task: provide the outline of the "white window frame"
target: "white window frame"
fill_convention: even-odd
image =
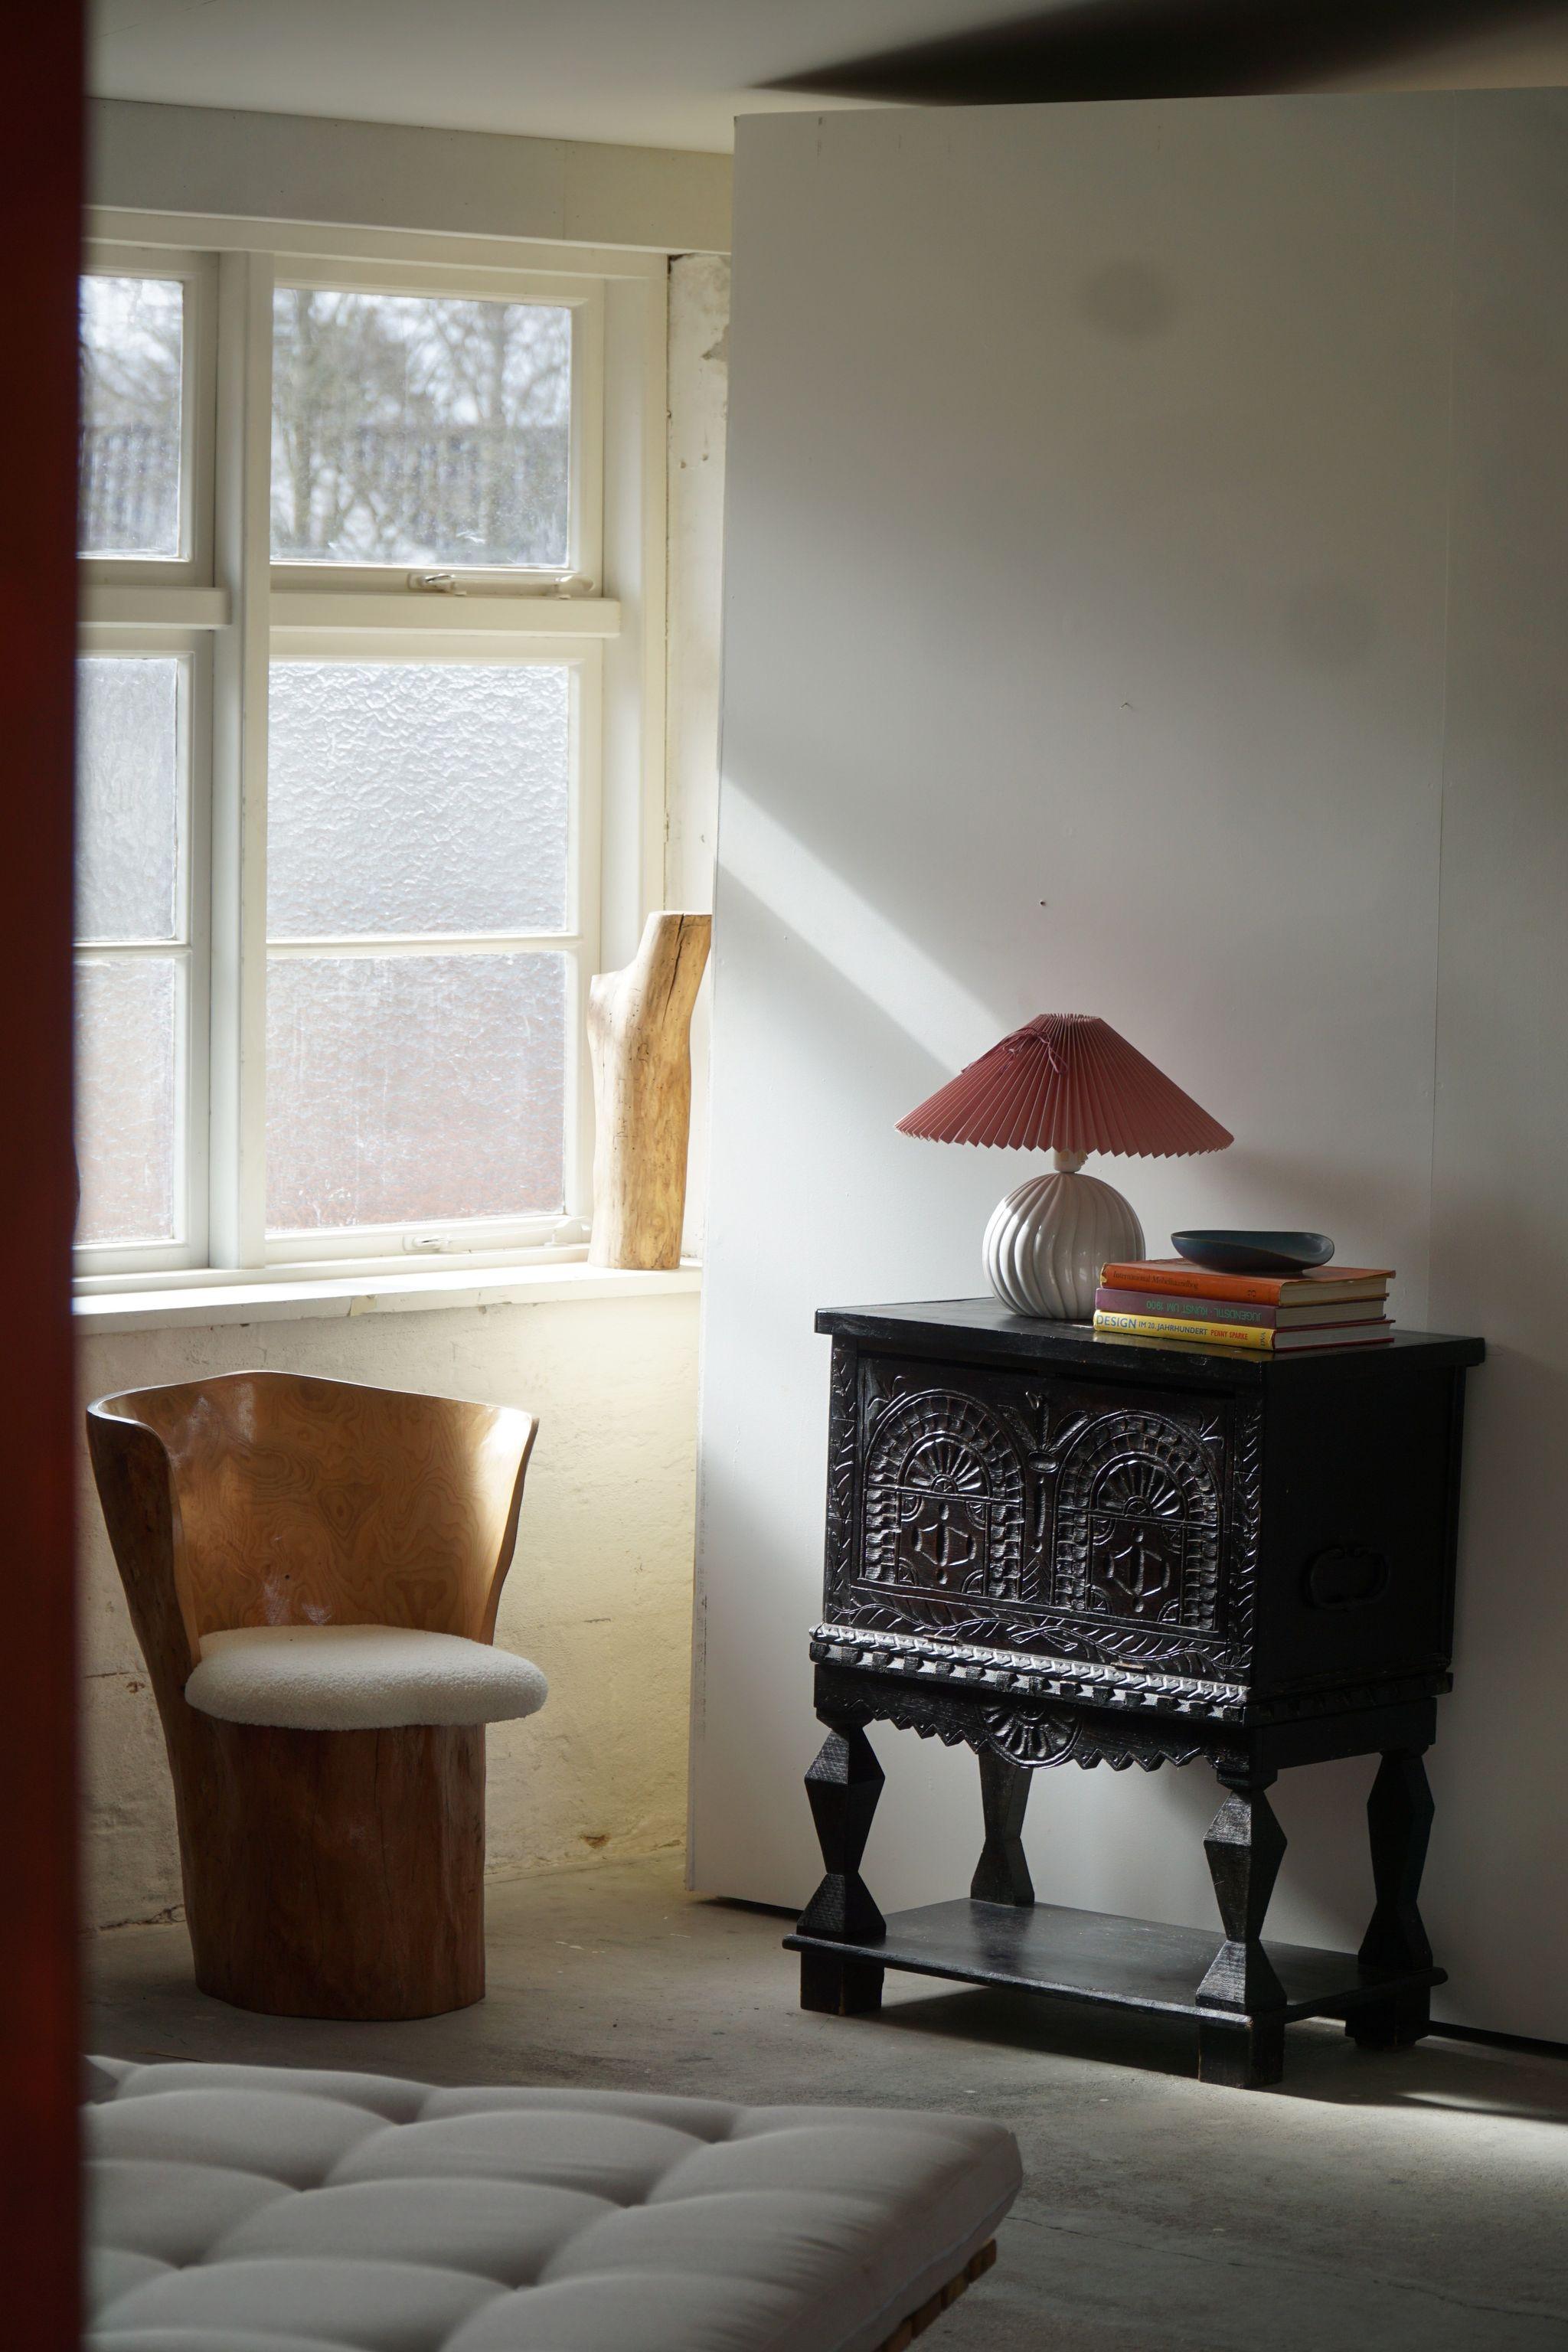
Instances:
[[[212,497],[196,497],[189,562],[82,560],[84,627],[97,651],[212,649],[190,657],[212,711],[205,752],[194,735],[192,857],[200,864],[203,939],[202,1038],[194,1028],[187,1116],[207,1148],[191,1154],[190,1227],[181,1244],[79,1250],[79,1289],[89,1293],[398,1271],[437,1254],[478,1266],[584,1256],[591,1202],[592,1109],[586,1053],[586,985],[594,970],[626,961],[663,887],[666,261],[663,254],[233,219],[94,212],[83,269],[187,278],[185,421],[195,479],[210,471]],[[570,978],[564,1211],[563,1214],[268,1237],[265,1225],[266,737],[268,665],[288,657],[566,663],[574,674],[573,893],[569,931],[520,935],[515,945],[565,953]],[[276,284],[548,301],[574,310],[570,565],[503,572],[450,566],[451,586],[432,588],[401,565],[342,567],[270,557],[271,297]],[[496,951],[511,935],[453,941],[443,935],[416,943],[432,950]]]
[[[214,575],[214,485],[216,415],[217,264],[213,253],[121,242],[91,247],[84,255],[80,274],[181,280],[184,288],[181,402],[180,534],[185,552],[174,557],[81,555],[78,562],[84,583],[101,588],[210,588]]]

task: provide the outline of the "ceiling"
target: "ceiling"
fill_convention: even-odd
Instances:
[[[90,85],[96,96],[701,151],[728,152],[736,113],[835,104],[832,89],[904,96],[900,79],[833,72],[842,60],[881,59],[881,54],[1001,27],[1002,52],[1028,0],[92,0]],[[1454,33],[1451,10],[1443,37],[1420,54],[1366,58],[1310,86],[1414,86],[1568,81],[1568,35],[1552,21],[1500,24],[1491,33]],[[1025,29],[1035,35],[1052,19],[1121,16],[1161,0],[1037,0]],[[1259,18],[1301,0],[1251,0]],[[936,95],[928,79],[907,87],[910,97]],[[765,87],[809,79],[811,91]],[[1018,87],[1018,97],[1047,95],[1047,88]],[[1378,0],[1364,0],[1363,14],[1376,21]]]
[[[822,109],[824,98],[762,90],[756,86],[835,60],[997,21],[1011,13],[1006,0],[92,0],[89,85],[97,96],[682,149],[729,152],[735,114],[778,109]]]

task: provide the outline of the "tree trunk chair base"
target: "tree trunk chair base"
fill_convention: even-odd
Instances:
[[[353,2021],[410,2020],[460,2010],[484,1997],[483,1909],[485,1735],[483,1725],[308,1731],[220,1721],[188,1712],[202,1753],[184,1780],[180,1828],[186,1912],[199,1990],[240,2008],[273,2014]]]

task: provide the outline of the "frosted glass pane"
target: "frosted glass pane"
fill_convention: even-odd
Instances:
[[[180,1016],[180,975],[176,958],[79,959],[76,979],[76,1143],[82,1190],[77,1237],[82,1243],[155,1242],[176,1239],[175,1193],[177,1032]]]
[[[569,792],[569,698],[566,668],[288,663],[272,667],[269,718],[268,929],[276,938],[562,929],[565,921]]]
[[[563,566],[568,558],[571,312],[554,306],[279,288],[275,291],[271,547],[280,560],[482,566]]]
[[[563,1208],[566,968],[561,955],[384,956],[271,958],[268,981],[268,1225],[288,1231],[514,1215]]]
[[[97,940],[171,940],[176,936],[179,824],[183,800],[179,740],[179,659],[107,656],[82,658],[77,665],[77,751],[76,931],[79,939]]]
[[[79,282],[79,319],[82,411],[79,448],[79,550],[83,553],[176,558],[183,554],[180,479],[181,466],[184,287],[180,280],[89,276]]]

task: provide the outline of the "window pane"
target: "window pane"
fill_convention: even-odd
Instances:
[[[279,559],[339,562],[561,567],[568,561],[568,457],[571,352],[570,310],[550,306],[282,288],[275,291],[271,546]]]
[[[561,1211],[563,1200],[565,959],[552,954],[272,957],[268,980],[268,1223],[274,1232],[429,1222]]]
[[[276,938],[561,929],[565,927],[569,794],[569,692],[566,668],[288,663],[272,669],[269,724],[268,929]]]
[[[178,844],[184,796],[179,737],[180,661],[175,657],[88,657],[78,661],[77,755],[76,930],[79,939],[98,940],[174,940],[178,930]]]
[[[80,436],[79,551],[89,554],[177,558],[184,553],[180,486],[181,463],[184,287],[180,280],[90,276],[81,280],[79,307],[82,417]]]
[[[76,1234],[80,1243],[142,1243],[177,1239],[175,1180],[177,1051],[181,987],[178,959],[172,957],[80,959],[77,966],[76,1128],[82,1194]]]

